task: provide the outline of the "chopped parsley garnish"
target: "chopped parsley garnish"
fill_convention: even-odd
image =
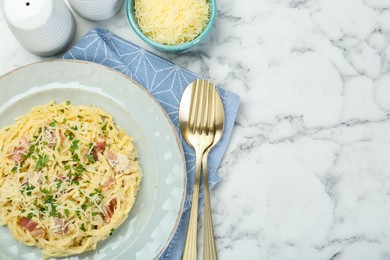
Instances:
[[[89,196],[92,197],[96,195],[97,195],[97,198],[96,203],[99,205],[103,202],[104,196],[102,193],[102,191],[96,188],[93,190],[94,191],[90,193]]]
[[[72,142],[71,146],[70,146],[69,150],[73,153],[80,147],[78,146],[79,140],[74,139]]]
[[[81,214],[79,210],[76,210],[76,214],[79,219],[81,219]]]
[[[71,161],[77,162],[81,161],[80,160],[77,154],[74,154],[71,159],[73,160]]]
[[[88,207],[92,206],[93,203],[90,201],[87,202],[81,205],[81,208],[85,211]]]
[[[53,195],[48,195],[44,197],[44,203],[47,204],[53,204],[55,201],[55,199]]]
[[[29,152],[34,152],[35,148],[35,145],[31,145],[29,148]]]
[[[76,177],[82,176],[81,175],[85,170],[86,172],[86,170],[82,164],[78,164],[76,168],[75,166],[75,171],[77,172]]]
[[[37,163],[35,169],[35,171],[38,171],[47,166],[47,164],[49,161],[49,157],[45,154],[41,155],[39,155],[38,158]]]
[[[30,196],[31,196],[32,192],[31,191],[35,189],[35,186],[31,185],[27,185],[27,187],[25,189],[27,195]],[[22,193],[23,195],[23,190]]]
[[[31,220],[34,215],[33,213],[29,213],[27,216],[27,218]]]
[[[71,184],[74,184],[79,185],[79,181],[74,179],[74,180],[71,181]]]
[[[85,232],[86,230],[85,225],[86,224],[82,223],[80,229]]]
[[[56,207],[57,206],[52,204],[51,207],[50,216],[56,216],[57,214]]]
[[[51,127],[55,127],[57,122],[58,121],[54,120],[49,124]]]
[[[50,193],[49,190],[48,190],[45,188],[40,188],[40,191],[45,194],[49,194]]]
[[[65,134],[69,140],[73,140],[75,136],[73,133],[74,132],[69,132],[71,133],[65,133]]]
[[[96,162],[93,155],[92,154],[88,154],[84,156],[88,159],[88,160],[91,164],[92,163]]]
[[[68,209],[64,209],[64,213],[66,217],[69,217],[69,210]]]
[[[63,182],[62,179],[58,179],[57,182],[56,186],[58,190],[60,188]]]
[[[29,152],[25,155],[24,154],[24,159],[26,159],[30,157],[33,153],[35,149],[35,145],[31,145],[29,148]]]
[[[107,127],[107,123],[109,122],[107,122],[100,128],[104,131],[106,131]]]
[[[115,230],[116,229],[112,228],[110,233],[110,237],[112,235]]]
[[[66,100],[66,105],[70,105],[71,103],[72,102],[68,100],[67,102]]]
[[[88,195],[92,197],[100,192],[96,187],[93,191],[94,192],[92,192]]]

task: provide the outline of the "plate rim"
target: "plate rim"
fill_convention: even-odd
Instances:
[[[157,259],[161,256],[168,246],[172,240],[176,231],[177,231],[180,221],[184,211],[184,207],[186,198],[187,188],[187,176],[186,163],[184,151],[181,141],[177,132],[175,126],[167,113],[161,105],[152,94],[148,91],[139,83],[129,76],[115,69],[102,64],[84,60],[73,59],[49,59],[51,60],[46,60],[29,63],[18,67],[8,71],[0,75],[0,81],[9,76],[22,70],[35,65],[54,63],[78,64],[82,64],[90,66],[109,71],[116,74],[121,77],[129,81],[136,87],[149,97],[159,109],[162,112],[170,127],[171,131],[175,137],[175,143],[179,150],[180,156],[182,162],[183,180],[183,191],[181,195],[181,202],[179,208],[178,214],[177,214],[174,226],[170,232],[167,240],[161,248],[153,258],[153,259]],[[114,259],[120,256],[121,255],[116,255]],[[103,91],[100,87],[96,87]]]

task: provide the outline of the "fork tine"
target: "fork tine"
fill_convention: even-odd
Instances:
[[[193,87],[192,89],[190,107],[189,122],[189,126],[192,133],[194,133],[195,132],[197,116],[198,116],[199,104],[199,97],[198,99],[199,92],[198,88],[199,80],[195,80],[193,83]]]
[[[194,87],[195,90],[194,95],[195,103],[196,101],[194,108],[194,124],[192,130],[194,134],[196,131],[200,134],[202,133],[204,126],[204,112],[206,104],[205,103],[205,94],[203,86],[203,80],[198,80],[196,85]]]
[[[210,107],[208,125],[208,129],[209,133],[213,133],[215,128],[215,117],[217,112],[216,109],[216,94],[217,96],[215,85],[215,81],[211,82],[213,83],[208,83],[213,85],[209,86],[210,92],[209,96],[210,100]]]
[[[216,91],[214,85],[207,80],[195,80],[192,91],[191,100],[191,106],[189,118],[190,118],[189,123],[191,132],[194,133],[196,132],[209,134],[213,131],[214,127],[215,115],[216,111],[215,106]]]
[[[198,86],[199,96],[198,95],[199,102],[198,115],[196,124],[195,124],[199,133],[201,134],[203,132],[204,126],[204,121],[205,117],[204,116],[204,112],[206,104],[204,88],[204,84],[203,80],[200,80],[200,85]]]
[[[197,111],[197,115],[195,119],[195,127],[198,129],[200,129],[201,125],[202,112],[203,108],[203,99],[202,84],[203,86],[202,80],[199,80],[198,83],[196,90],[197,94],[198,104]]]
[[[203,98],[204,106],[202,112],[203,116],[202,125],[202,130],[205,132],[207,132],[207,126],[209,118],[210,102],[210,100],[209,95],[210,97],[209,89],[209,85],[207,80],[203,80],[202,83],[203,94]]]
[[[210,94],[210,88],[209,81],[205,80],[204,83],[205,97],[206,103],[206,107],[204,112],[205,114],[204,127],[204,131],[207,135],[209,132],[209,128],[210,110],[211,103]]]

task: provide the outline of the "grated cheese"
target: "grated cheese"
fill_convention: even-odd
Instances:
[[[135,0],[134,9],[137,23],[143,33],[149,38],[159,43],[167,45],[174,45],[186,43],[196,38],[205,28],[209,18],[210,6],[206,0],[161,0],[157,1],[153,0]]]

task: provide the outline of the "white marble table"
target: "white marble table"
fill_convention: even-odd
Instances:
[[[77,24],[76,43],[93,25],[100,25],[129,40],[205,77],[215,78],[221,86],[240,95],[242,102],[233,135],[219,172],[222,181],[211,191],[218,251],[220,259],[331,259],[335,260],[358,259],[390,259],[390,0],[248,0],[244,1],[218,0],[218,18],[210,37],[195,51],[181,55],[158,53],[144,44],[129,27],[124,10],[110,20],[98,23],[90,22],[76,16]],[[0,74],[29,63],[44,59],[26,52],[13,37],[0,12]]]

